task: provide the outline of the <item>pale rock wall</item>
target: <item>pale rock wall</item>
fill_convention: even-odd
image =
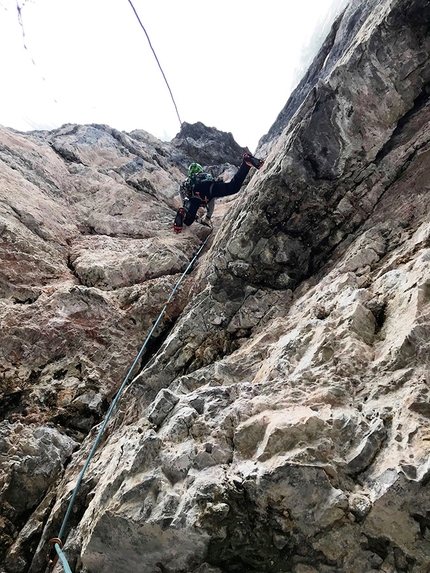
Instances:
[[[55,488],[71,456],[94,425],[100,421],[174,287],[209,229],[196,225],[179,239],[172,232],[174,213],[179,204],[178,185],[191,158],[142,131],[126,134],[103,125],[80,126],[68,125],[54,131],[25,134],[0,127],[0,366],[1,506],[0,563],[10,570],[27,570],[55,495]],[[141,362],[145,361],[187,303],[192,286],[190,277],[186,277],[163,318]],[[230,136],[217,131],[218,139]],[[58,445],[46,447],[49,439]],[[225,162],[233,159],[226,153]]]

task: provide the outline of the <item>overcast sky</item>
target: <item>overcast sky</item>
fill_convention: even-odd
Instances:
[[[180,125],[170,94],[147,40],[128,0],[0,0],[0,37],[1,65],[0,124],[20,130],[52,129],[66,123],[104,123],[121,130],[144,129],[159,138],[168,140],[178,133]],[[347,0],[266,0],[259,2],[245,2],[237,0],[133,0],[133,4],[150,39],[174,96],[181,120],[190,123],[198,121],[232,133],[238,143],[254,150],[260,137],[267,132],[284,105],[298,77],[297,72],[312,36],[323,29]],[[21,7],[23,27],[18,21],[17,4]]]

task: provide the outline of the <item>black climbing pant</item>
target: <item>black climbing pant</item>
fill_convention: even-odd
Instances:
[[[184,220],[185,225],[190,226],[194,221],[199,207],[215,198],[224,197],[237,193],[240,189],[250,169],[251,168],[243,162],[233,178],[229,182],[217,181],[204,181],[195,185],[193,197],[185,201],[184,207],[186,212],[186,216]]]

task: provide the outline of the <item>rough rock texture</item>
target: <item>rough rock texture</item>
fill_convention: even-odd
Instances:
[[[81,484],[65,535],[65,551],[74,572],[223,573],[267,572],[320,573],[429,573],[430,335],[430,2],[423,0],[379,0],[352,4],[337,23],[322,52],[331,63],[329,73],[314,78],[282,128],[280,121],[259,152],[270,151],[265,164],[230,208],[211,246],[178,298],[173,328],[163,330],[132,384],[128,387]],[[1,457],[4,565],[6,573],[42,571],[49,539],[58,535],[71,493],[99,428],[90,429],[89,408],[97,422],[115,388],[113,373],[139,346],[134,328],[144,333],[149,324],[135,324],[123,339],[117,334],[131,307],[143,309],[139,320],[150,320],[145,304],[151,303],[173,276],[151,277],[151,262],[138,266],[140,244],[152,238],[125,230],[130,216],[111,216],[108,192],[95,206],[101,210],[92,228],[112,229],[115,220],[121,233],[86,234],[90,204],[70,169],[77,167],[69,155],[64,182],[76,182],[68,213],[48,201],[55,188],[60,202],[62,185],[49,186],[42,174],[29,168],[26,181],[37,179],[46,207],[57,214],[45,229],[35,208],[16,206],[6,219],[7,261],[2,311],[8,320],[20,320],[1,337],[10,340],[11,390],[24,378],[22,391],[10,390],[7,416],[0,435],[6,457]],[[79,361],[55,371],[43,358],[60,341],[57,321],[67,319],[61,333]],[[79,148],[60,139],[57,144],[88,163],[93,144],[97,150],[94,170],[104,183],[114,154],[98,157],[97,142]],[[166,240],[165,249],[186,260],[204,235],[198,227],[183,237]],[[36,308],[39,301],[54,326],[28,331],[16,308]],[[31,225],[42,231],[38,272],[30,263],[35,252],[25,234]],[[50,155],[46,138],[57,138],[56,133],[27,137],[4,133]],[[123,245],[134,272],[121,286]],[[32,399],[40,417],[24,417],[24,399]],[[122,193],[130,192],[124,173],[114,173]],[[67,422],[55,416],[64,391]],[[170,213],[168,195],[153,226]],[[58,301],[48,289],[70,283]],[[96,311],[101,332],[90,342]],[[60,167],[52,169],[46,168],[55,183],[62,174]],[[49,464],[38,441],[49,442]],[[30,495],[32,503],[20,500],[18,487]],[[46,489],[34,468],[43,467]],[[145,209],[153,208],[152,197],[145,196]],[[69,304],[77,313],[63,316]],[[109,354],[112,362],[105,364],[100,357]],[[136,179],[146,179],[146,166]],[[115,352],[105,352],[109,340]],[[170,165],[164,176],[173,178]]]
[[[321,82],[325,82],[332,72],[343,58],[347,57],[352,45],[362,41],[366,20],[377,18],[380,11],[384,9],[382,0],[350,0],[344,11],[336,20],[321,49],[316,57],[281,111],[268,133],[261,138],[259,144],[259,150],[267,153],[273,144],[281,134],[310,92]],[[405,14],[409,12],[409,18],[422,19],[422,23],[425,28],[425,9],[421,12],[421,8],[405,7]],[[361,78],[366,81],[365,77]]]
[[[194,124],[190,124],[183,122],[180,132],[171,142],[173,146],[184,153],[187,157],[191,157],[197,162],[203,165],[221,165],[225,163],[229,163],[235,165],[240,165],[244,152],[249,150],[238,145],[234,139],[232,134],[221,132],[215,128],[209,128],[200,122]]]
[[[179,278],[202,241],[208,234],[208,229],[197,224],[185,231],[179,240],[172,232],[174,214],[178,204],[177,187],[191,158],[142,131],[126,134],[102,125],[81,126],[67,125],[55,131],[23,134],[0,127],[0,355],[1,529],[0,563],[6,562],[8,568],[27,570],[35,538],[40,534],[41,523],[30,527],[28,520],[33,511],[44,520],[55,493],[55,487],[72,453],[92,428],[102,417]],[[187,303],[192,284],[186,276],[143,355],[142,363],[146,361]],[[18,536],[25,539],[25,547],[5,560],[5,551]],[[207,147],[212,146],[213,130],[208,130]],[[230,134],[217,133],[218,138],[230,142]],[[215,214],[222,213],[227,205],[220,205]]]

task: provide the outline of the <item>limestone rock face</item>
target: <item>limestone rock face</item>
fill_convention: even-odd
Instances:
[[[178,573],[276,572],[307,573],[425,573],[429,572],[430,378],[430,57],[430,3],[425,0],[371,0],[351,3],[334,28],[307,78],[293,95],[294,109],[282,116],[259,147],[266,161],[231,207],[195,271],[187,276],[171,310],[174,324],[166,320],[126,390],[85,473],[63,539],[65,553],[75,573],[155,572]],[[104,126],[65,126],[58,132],[24,135],[2,131],[5,182],[20,192],[6,194],[2,206],[2,350],[5,362],[4,422],[0,429],[4,573],[39,572],[44,566],[49,540],[59,534],[74,487],[100,427],[96,427],[120,383],[120,373],[137,351],[175,281],[207,233],[198,225],[179,238],[162,232],[173,212],[173,192],[148,193],[144,181],[178,180],[187,164],[180,145],[161,144],[145,133],[120,134]],[[47,157],[35,170],[35,156]]]
[[[81,126],[67,125],[55,131],[24,134],[0,127],[0,306],[1,478],[2,535],[0,562],[5,562],[5,550],[12,545],[7,566],[27,571],[29,557],[55,493],[55,487],[72,453],[92,428],[102,417],[179,278],[209,230],[197,224],[178,239],[172,232],[174,214],[178,204],[177,187],[191,158],[142,131],[125,134],[104,125]],[[153,340],[161,339],[189,300],[190,278],[186,277],[154,334]],[[38,525],[28,526],[28,516],[41,505],[44,509],[33,521]],[[137,369],[152,351],[150,346]]]
[[[66,126],[50,134],[41,133],[25,136],[3,129],[0,155],[2,161],[1,248],[2,264],[0,274],[1,309],[1,330],[0,369],[5,395],[13,394],[21,406],[33,408],[34,402],[29,396],[36,386],[46,388],[38,398],[41,409],[51,417],[53,404],[66,408],[81,394],[92,378],[92,389],[100,393],[100,402],[113,393],[118,380],[138,348],[138,337],[148,329],[180,272],[184,270],[201,237],[201,230],[189,235],[180,243],[169,233],[173,218],[174,194],[181,170],[160,154],[155,162],[151,157],[153,141],[148,137],[149,144],[102,126]],[[85,425],[87,432],[96,419],[93,414]],[[15,406],[11,403],[12,408],[5,407],[4,416],[14,412]],[[152,311],[142,312],[148,298]],[[149,192],[144,190],[144,180],[148,183]]]
[[[200,122],[194,124],[190,124],[183,122],[180,132],[170,143],[195,161],[203,165],[209,165],[214,166],[226,163],[234,165],[240,165],[243,155],[249,149],[240,147],[235,141],[231,133],[221,132],[215,128],[209,128]]]

